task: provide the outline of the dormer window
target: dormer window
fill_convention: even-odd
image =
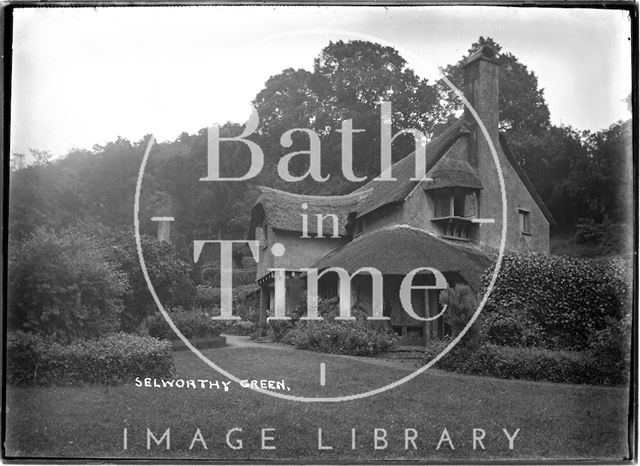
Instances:
[[[477,235],[477,224],[472,222],[472,219],[476,218],[478,214],[478,198],[476,189],[455,187],[455,188],[436,189],[432,191],[433,201],[433,215],[432,220],[437,226],[441,236],[447,239],[466,241],[472,241],[476,239]]]

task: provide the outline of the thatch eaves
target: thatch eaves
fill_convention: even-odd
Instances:
[[[466,160],[458,160],[446,157],[443,157],[433,168],[429,174],[429,178],[424,183],[423,188],[426,190],[457,187],[475,189],[482,189],[483,187],[479,175]]]
[[[391,170],[392,177],[397,181],[381,181],[374,178],[353,193],[371,189],[371,193],[357,204],[357,217],[361,217],[384,206],[402,202],[420,181],[411,180],[415,177],[415,152],[392,165]],[[426,147],[426,168],[427,174],[446,150],[450,148],[461,135],[466,134],[466,127],[464,118],[460,118],[437,137],[431,140]]]
[[[397,225],[357,237],[352,241],[324,256],[311,266],[320,271],[329,267],[340,267],[352,273],[363,267],[375,267],[386,275],[405,275],[416,268],[425,267],[434,268],[441,272],[455,272],[462,276],[475,291],[481,288],[480,278],[485,270],[492,264],[492,260],[479,250],[445,241],[433,233],[406,225]]]
[[[251,212],[251,221],[248,240],[254,239],[255,228],[260,225],[262,218],[266,217],[272,229],[296,232],[302,232],[302,214],[306,214],[308,218],[308,234],[316,236],[318,224],[316,214],[326,215],[335,214],[338,219],[339,235],[350,235],[346,227],[349,223],[349,214],[355,212],[358,202],[371,191],[364,191],[345,195],[327,196],[315,196],[290,193],[272,188],[259,186],[260,194]],[[333,235],[332,222],[324,221],[323,236],[329,236]],[[302,207],[306,203],[306,210]]]

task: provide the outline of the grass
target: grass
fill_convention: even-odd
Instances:
[[[137,388],[133,383],[114,387],[102,386],[31,388],[7,387],[7,401],[5,454],[9,457],[148,458],[317,461],[402,459],[407,460],[462,460],[517,459],[528,460],[551,459],[561,460],[580,459],[620,460],[627,457],[628,389],[502,380],[429,371],[393,391],[362,400],[332,404],[295,403],[269,397],[232,384],[228,393],[222,390]],[[294,394],[309,396],[331,396],[360,392],[391,382],[408,373],[408,369],[381,363],[375,364],[344,357],[300,351],[259,348],[219,348],[202,351],[214,361],[240,378],[284,380]],[[178,377],[217,380],[224,380],[188,351],[174,353]],[[171,451],[156,446],[146,450],[146,429],[150,428],[158,438],[169,426],[171,430]],[[225,433],[235,427],[242,427],[243,450],[232,450],[225,444]],[[275,450],[261,450],[260,428],[275,428]],[[386,450],[374,450],[373,428],[386,428],[389,444]],[[485,451],[472,449],[472,428],[486,429]],[[418,431],[417,451],[404,449],[404,428]],[[448,431],[456,449],[434,449],[445,427]],[[511,432],[520,427],[514,450],[509,450],[502,428]],[[318,428],[322,428],[326,443],[335,449],[319,451],[317,447]],[[198,427],[209,449],[196,442],[193,450],[188,449]],[[319,385],[319,364],[326,363],[326,387]],[[123,428],[129,429],[128,450],[122,450]],[[351,429],[356,429],[357,449],[351,450]]]

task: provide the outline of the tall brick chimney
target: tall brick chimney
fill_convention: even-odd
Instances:
[[[151,217],[152,222],[157,222],[158,226],[157,231],[157,238],[159,241],[170,242],[170,228],[171,222],[175,221],[174,217],[162,216]]]
[[[464,95],[474,108],[490,135],[494,145],[498,145],[499,101],[499,66],[495,52],[490,46],[484,46],[469,57],[463,66],[464,74]],[[486,145],[486,141],[473,116],[465,106],[465,120],[471,129],[468,159],[471,165],[477,167],[478,163],[478,151],[483,149]]]

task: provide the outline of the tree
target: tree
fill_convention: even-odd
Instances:
[[[456,64],[445,67],[443,73],[459,89],[463,89],[463,65],[470,56],[482,47],[489,46],[496,52],[496,59],[500,66],[499,71],[499,106],[500,112],[499,119],[500,129],[510,135],[515,132],[529,134],[540,134],[550,126],[549,110],[544,98],[544,90],[539,88],[537,76],[523,64],[512,53],[501,53],[502,47],[491,38],[485,38],[481,36],[471,47],[466,56],[462,57]],[[439,97],[447,109],[447,113],[453,113],[462,109],[462,103],[457,95],[446,83],[440,80],[437,84]]]
[[[444,74],[460,89],[463,83],[463,65],[467,58],[481,47],[490,46],[497,52],[497,60],[500,65],[499,80],[500,129],[505,136],[518,164],[524,169],[541,197],[562,229],[573,230],[580,218],[589,218],[598,223],[602,221],[606,212],[610,212],[613,217],[622,219],[621,211],[628,210],[629,189],[630,185],[629,170],[620,170],[629,158],[629,152],[622,147],[629,138],[623,138],[623,125],[614,125],[608,131],[596,133],[580,132],[569,126],[555,126],[550,123],[549,111],[536,75],[510,53],[502,51],[502,47],[491,38],[480,37],[470,48],[467,55],[444,69]],[[461,102],[455,93],[443,82],[438,82],[439,97],[450,112],[461,110]]]
[[[607,129],[595,133],[585,132],[581,135],[583,150],[580,156],[572,159],[568,173],[559,180],[553,192],[553,199],[562,200],[566,207],[565,220],[574,226],[581,219],[589,219],[596,224],[615,222],[631,222],[633,196],[632,153],[631,149],[632,137],[631,121],[614,123]]]
[[[142,249],[149,278],[161,302],[166,309],[181,308],[185,310],[191,310],[195,300],[196,290],[194,285],[190,278],[191,265],[179,257],[171,244],[146,236],[141,236]],[[144,318],[158,311],[143,275],[135,243],[135,239],[132,229],[118,229],[102,235],[109,235],[110,257],[120,268],[127,278],[130,285],[128,293],[123,296],[124,312],[122,313],[121,326],[124,331],[136,331]]]
[[[110,259],[104,242],[81,229],[70,227],[57,232],[39,227],[30,237],[13,244],[9,249],[8,280],[8,321],[10,329],[27,331],[50,336],[64,342],[77,338],[87,338],[96,337],[119,329],[124,297],[128,289],[127,278]]]
[[[289,69],[269,79],[253,101],[261,120],[258,137],[262,147],[267,149],[268,165],[274,166],[282,155],[299,150],[308,150],[309,144],[306,135],[294,136],[292,147],[284,149],[279,143],[282,132],[295,128],[309,128],[321,136],[323,174],[332,176],[327,183],[315,183],[308,179],[286,189],[330,194],[352,190],[355,184],[347,182],[341,176],[341,135],[338,131],[343,120],[353,119],[353,129],[363,129],[365,133],[355,133],[353,137],[354,172],[358,176],[372,177],[379,174],[380,134],[380,101],[384,100],[392,102],[393,132],[414,127],[431,137],[435,125],[444,119],[437,106],[435,87],[417,76],[395,49],[366,41],[338,41],[325,47],[314,61],[313,72]],[[414,151],[414,138],[409,135],[401,135],[393,144],[393,159],[398,160]],[[299,173],[306,171],[308,165],[301,163],[293,166],[293,171]],[[278,183],[277,178],[271,174],[269,180]]]

